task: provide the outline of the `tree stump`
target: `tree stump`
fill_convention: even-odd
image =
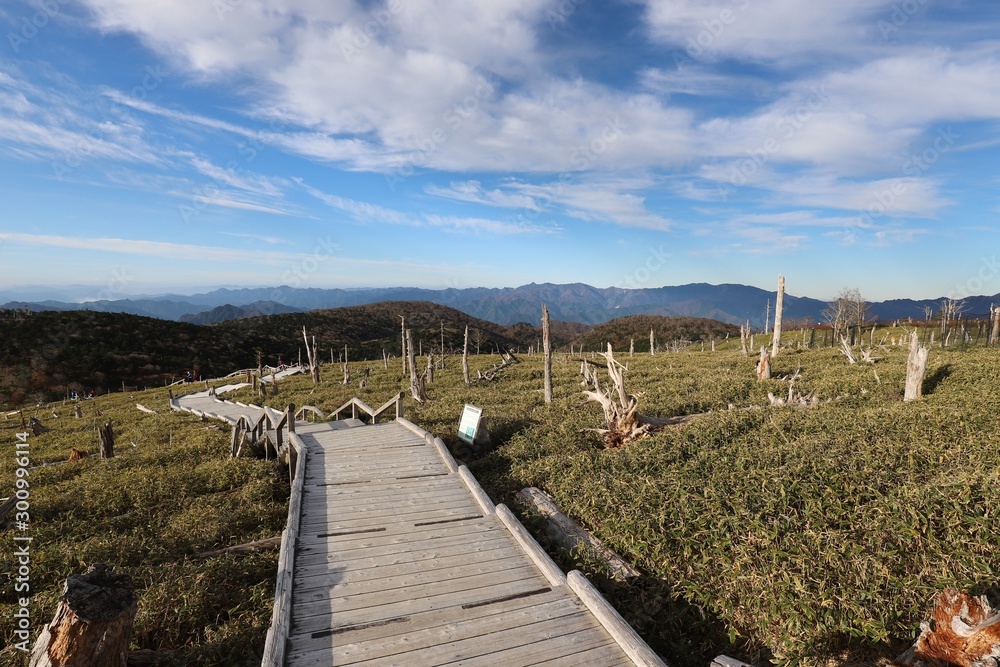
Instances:
[[[67,580],[54,618],[42,631],[33,648],[28,667],[126,667],[132,625],[137,609],[134,587],[128,575],[113,575],[110,568],[100,562],[91,566],[85,574],[70,576]]]
[[[99,427],[100,452],[102,458],[110,458],[114,457],[114,435],[111,421],[109,419],[103,427]]]
[[[919,346],[916,332],[911,332],[910,343],[910,349],[907,364],[906,382],[904,392],[904,401],[910,401],[915,400],[922,395],[922,384],[926,368],[928,353],[928,348]]]
[[[931,616],[933,622],[921,624],[921,633],[914,645],[893,662],[894,667],[975,667],[995,664],[996,659],[1000,656],[1000,611],[992,609],[985,597],[972,597],[954,589],[945,589],[939,596]]]
[[[30,419],[30,427],[33,435],[37,436],[50,431],[49,427],[45,427],[37,417],[32,416]]]
[[[757,377],[759,381],[767,380],[771,379],[771,358],[767,348],[762,346],[760,354],[760,358],[756,369]]]

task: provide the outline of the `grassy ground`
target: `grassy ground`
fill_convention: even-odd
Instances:
[[[702,665],[721,652],[764,665],[880,664],[912,641],[935,593],[947,585],[978,593],[997,593],[996,535],[1000,533],[1000,349],[931,350],[924,399],[902,403],[906,349],[890,346],[876,354],[879,363],[850,366],[837,350],[785,350],[773,362],[776,377],[802,371],[794,389],[815,392],[824,403],[811,409],[771,408],[766,394],[787,394],[788,381],[756,382],[753,362],[728,341],[717,348],[629,358],[628,389],[642,393],[641,412],[662,416],[712,411],[684,426],[669,428],[621,450],[604,450],[597,436],[581,430],[601,425],[598,406],[581,404],[579,361],[555,364],[555,401],[543,404],[541,357],[524,358],[495,382],[464,386],[458,358],[450,357],[427,391],[432,401],[419,408],[407,397],[407,417],[453,444],[463,403],[483,407],[496,448],[471,466],[494,500],[509,503],[522,486],[541,486],[567,512],[643,571],[641,579],[628,587],[605,584],[605,593],[671,665]],[[141,593],[135,645],[176,651],[176,664],[250,664],[260,650],[270,611],[275,555],[192,562],[190,553],[277,534],[283,522],[287,486],[265,461],[228,461],[227,434],[181,415],[145,415],[133,409],[136,400],[163,411],[166,401],[161,390],[86,405],[100,408],[119,428],[119,456],[112,462],[93,460],[32,471],[32,611],[36,629],[50,618],[64,578],[99,559],[131,573]],[[342,386],[340,370],[325,366],[318,388],[302,377],[285,380],[269,405],[310,404],[331,410],[356,394],[375,406],[407,386],[398,358],[385,370],[379,362],[352,364],[353,385]],[[70,446],[96,448],[93,419],[75,420],[61,416],[53,433],[30,439],[33,461],[64,459]],[[12,637],[13,592],[6,582],[0,600],[0,633]],[[556,555],[566,567],[593,568],[574,555]],[[13,460],[0,460],[0,480],[13,480]],[[0,555],[0,575],[14,571],[10,551]],[[489,368],[497,357],[472,358],[473,370]],[[356,387],[363,368],[372,369],[366,390]],[[256,401],[245,389],[235,396]]]

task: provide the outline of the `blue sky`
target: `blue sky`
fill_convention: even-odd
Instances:
[[[0,6],[0,288],[31,284],[83,284],[102,297],[231,286],[349,287],[406,285],[433,288],[583,282],[597,286],[650,287],[697,282],[736,282],[773,289],[778,272],[786,276],[790,293],[828,299],[843,287],[859,287],[869,299],[999,293],[1000,11],[988,0],[837,0],[381,0],[377,1],[267,0],[8,0]]]

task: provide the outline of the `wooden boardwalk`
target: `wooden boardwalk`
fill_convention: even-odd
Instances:
[[[495,507],[465,467],[458,468],[441,441],[401,418],[389,423],[365,426],[356,420],[294,425],[287,439],[297,447],[292,498],[279,571],[275,616],[264,664],[300,667],[363,665],[367,667],[451,665],[492,665],[601,666],[664,665],[577,571],[565,576],[503,505]],[[174,408],[208,413],[233,423],[244,413],[253,420],[260,409],[221,401],[203,394],[174,400]]]

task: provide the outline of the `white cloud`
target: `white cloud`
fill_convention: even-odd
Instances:
[[[841,0],[837,2],[801,2],[797,0],[645,0],[647,26],[653,38],[679,48],[694,60],[710,60],[722,57],[737,57],[768,61],[780,60],[801,54],[827,52],[847,53],[856,48],[863,37],[878,34],[877,21],[881,14],[890,12],[893,2],[889,0]]]
[[[279,256],[270,251],[252,251],[187,244],[116,238],[73,237],[57,235],[45,235],[14,233],[0,233],[0,241],[37,246],[148,256],[176,260],[199,261],[264,261],[269,262],[294,260],[296,255],[287,254]]]
[[[418,227],[433,227],[447,231],[487,233],[502,235],[539,234],[556,233],[558,228],[537,225],[520,220],[503,220],[431,214],[415,215],[394,210],[365,202],[360,202],[324,192],[305,184],[300,178],[295,180],[311,195],[331,207],[348,213],[352,219],[362,224],[377,223]]]
[[[460,182],[453,181],[446,187],[431,185],[425,188],[425,192],[431,195],[451,199],[492,206],[510,208],[521,208],[532,211],[540,211],[539,206],[532,197],[503,191],[496,188],[489,190],[484,189],[479,181],[473,180]]]

